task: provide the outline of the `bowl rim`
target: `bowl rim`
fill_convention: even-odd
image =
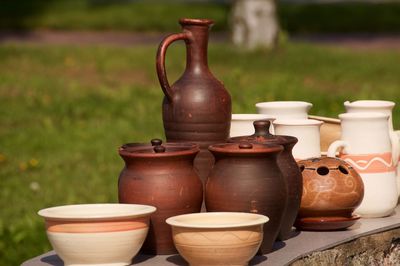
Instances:
[[[395,102],[386,100],[382,100],[376,99],[378,100],[362,100],[350,101],[346,101],[343,103],[345,107],[354,108],[366,109],[373,108],[378,109],[382,108],[386,108],[390,107],[393,108],[396,104]]]
[[[156,211],[156,207],[148,205],[136,204],[110,203],[95,203],[93,204],[76,204],[56,206],[43,209],[38,211],[38,215],[46,219],[69,220],[108,220],[126,218],[131,218],[147,216]],[[98,211],[104,208],[109,208],[111,210],[100,212]],[[71,214],[71,210],[74,211],[82,211],[77,214]],[[112,212],[112,210],[113,209],[120,208],[119,211]],[[86,208],[87,212],[81,212],[86,210]]]
[[[248,121],[252,122],[256,120],[274,120],[276,119],[275,116],[267,114],[249,113],[235,113],[231,115],[231,121]]]
[[[313,107],[313,104],[309,102],[303,101],[266,101],[262,102],[259,102],[254,105],[258,108],[271,108],[275,109],[276,108],[280,109],[284,109],[288,107]]]
[[[185,214],[171,217],[166,219],[166,223],[172,226],[188,228],[202,228],[206,229],[231,228],[245,227],[257,225],[261,225],[267,223],[270,219],[266,216],[261,214],[241,212],[205,212],[203,213],[197,213]],[[185,217],[191,217],[211,216],[215,217],[216,216],[225,216],[223,215],[238,216],[252,216],[257,218],[251,221],[238,223],[229,222],[222,224],[211,224],[197,223],[195,222],[190,224],[179,221],[178,219]]]
[[[320,126],[325,123],[324,122],[319,120],[313,119],[293,119],[281,118],[283,119],[278,119],[274,121],[273,120],[273,125],[294,126]]]

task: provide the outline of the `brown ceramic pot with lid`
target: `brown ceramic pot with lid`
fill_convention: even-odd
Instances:
[[[189,143],[170,143],[162,144],[162,140],[154,139],[151,144],[130,143],[124,145],[119,149],[119,153],[125,162],[125,166],[120,174],[118,186],[119,198],[119,203],[144,204],[154,206],[158,209],[151,217],[148,235],[142,248],[143,252],[149,254],[173,254],[177,252],[173,243],[171,229],[165,220],[170,217],[182,214],[200,212],[201,206],[203,199],[203,189],[202,184],[198,176],[193,167],[193,162],[195,157],[199,151],[198,145]]]
[[[162,89],[165,95],[162,106],[163,120],[166,138],[168,142],[193,142],[199,144],[201,151],[197,156],[194,163],[199,175],[204,183],[213,164],[213,157],[207,149],[209,145],[217,143],[226,142],[229,135],[231,116],[231,98],[224,86],[211,72],[208,66],[207,54],[207,50],[210,27],[215,23],[209,19],[194,19],[184,18],[179,20],[182,27],[182,32],[170,35],[164,38],[160,44],[157,55],[156,62],[158,78]],[[186,45],[186,68],[182,76],[172,85],[170,85],[167,76],[165,65],[166,52],[169,45],[178,40],[183,40]]]
[[[230,138],[227,142],[241,142],[246,141],[251,143],[268,144],[275,144],[282,145],[284,148],[283,152],[278,156],[277,162],[285,180],[288,192],[288,200],[286,209],[278,237],[281,240],[287,240],[292,234],[292,226],[294,225],[300,206],[303,186],[302,181],[302,175],[298,166],[292,154],[292,149],[297,142],[297,138],[292,136],[272,135],[269,131],[271,123],[269,120],[258,120],[253,123],[255,128],[255,135]]]
[[[281,172],[277,164],[277,157],[284,148],[280,145],[270,145],[254,144],[246,143],[230,143],[211,145],[209,149],[215,157],[216,162],[206,183],[205,202],[207,211],[249,212],[262,214],[268,216],[269,220],[264,226],[264,238],[260,250],[263,254],[272,251],[273,244],[278,234],[281,223],[287,202],[287,188]]]

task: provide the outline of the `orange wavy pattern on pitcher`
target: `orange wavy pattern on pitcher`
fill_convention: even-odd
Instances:
[[[390,172],[395,171],[395,166],[392,161],[392,155],[391,151],[386,153],[374,154],[369,154],[359,155],[361,154],[354,155],[340,154],[340,158],[352,165],[358,173],[379,173]]]
[[[46,221],[46,227],[47,231],[51,232],[68,233],[91,233],[112,232],[116,232],[134,230],[147,227],[148,223],[147,219],[136,218],[135,220],[116,221],[100,222],[95,222],[93,221],[89,222],[83,221],[62,221],[50,220]]]

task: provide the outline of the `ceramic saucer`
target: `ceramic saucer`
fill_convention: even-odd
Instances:
[[[358,215],[353,215],[350,217],[308,217],[297,219],[295,225],[298,229],[308,231],[322,231],[341,230],[349,227],[356,223],[356,221],[361,217]]]

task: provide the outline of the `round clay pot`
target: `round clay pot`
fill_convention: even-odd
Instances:
[[[149,233],[143,246],[142,251],[149,254],[172,254],[176,253],[172,238],[170,226],[165,223],[165,220],[170,217],[182,214],[193,213],[200,211],[203,198],[203,190],[201,182],[193,167],[193,161],[199,150],[198,145],[189,143],[169,143],[162,145],[160,140],[153,140],[152,145],[148,144],[125,144],[119,149],[119,153],[125,162],[125,166],[120,175],[118,184],[119,200],[122,203],[126,203],[145,204],[155,206],[158,210],[151,216]]]
[[[278,237],[281,240],[287,240],[292,234],[292,228],[296,219],[300,205],[303,185],[302,182],[302,176],[298,166],[292,154],[292,149],[297,142],[297,138],[292,136],[274,135],[270,134],[269,130],[271,122],[268,120],[258,120],[253,123],[255,130],[255,134],[248,136],[230,138],[227,142],[241,142],[245,141],[253,143],[264,144],[276,144],[281,145],[285,148],[278,157],[277,161],[286,183],[288,194],[288,199],[286,209]]]
[[[360,176],[351,165],[340,159],[329,157],[322,157],[299,161],[298,163],[302,172],[303,178],[303,192],[300,209],[298,216],[299,218],[308,217],[342,217],[351,218],[354,210],[360,205],[364,195],[364,187],[363,182]]]
[[[276,161],[279,154],[284,148],[280,145],[266,145],[246,143],[228,143],[222,144],[211,145],[209,149],[215,157],[216,162],[208,179],[206,185],[205,202],[207,211],[214,212],[246,212],[262,214],[268,216],[270,221],[264,225],[264,238],[259,251],[265,254],[271,251],[274,242],[278,234],[287,202],[287,188],[281,172]]]

